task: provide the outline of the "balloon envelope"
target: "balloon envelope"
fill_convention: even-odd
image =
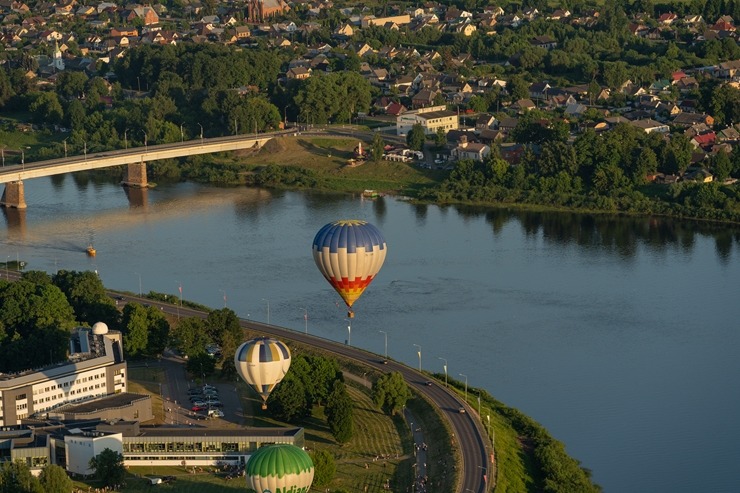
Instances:
[[[320,271],[345,302],[349,310],[348,316],[353,317],[352,306],[376,276],[383,264],[387,253],[387,245],[382,233],[372,224],[358,220],[339,220],[323,226],[315,236],[312,249],[315,262]]]
[[[244,342],[236,351],[234,361],[236,369],[240,376],[259,393],[263,400],[263,409],[266,409],[266,402],[271,392],[287,373],[290,366],[291,358],[290,350],[284,343],[276,339],[267,337],[261,337]]]
[[[310,489],[314,474],[314,466],[310,457],[305,451],[295,445],[287,444],[277,444],[262,447],[252,454],[246,466],[245,472],[247,487],[259,493],[307,493]]]

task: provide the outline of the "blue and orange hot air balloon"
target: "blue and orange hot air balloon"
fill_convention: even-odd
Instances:
[[[316,235],[313,241],[313,256],[319,270],[344,300],[348,308],[348,317],[354,317],[352,306],[376,276],[383,264],[387,251],[386,242],[381,232],[370,223],[360,220],[339,220],[323,226]]]

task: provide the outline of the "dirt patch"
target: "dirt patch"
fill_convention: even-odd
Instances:
[[[277,138],[274,138],[264,144],[259,153],[260,155],[264,155],[284,152],[288,148],[287,143],[285,138],[281,137]]]

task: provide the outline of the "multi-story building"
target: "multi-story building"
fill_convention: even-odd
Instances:
[[[457,113],[447,110],[445,106],[432,106],[409,111],[403,113],[398,116],[396,120],[396,127],[397,135],[404,135],[408,133],[415,124],[420,124],[427,135],[434,134],[441,128],[446,133],[450,130],[457,130],[459,127],[459,119]]]
[[[67,403],[76,403],[116,393],[125,392],[127,385],[126,372],[126,363],[124,359],[120,333],[114,331],[110,332],[104,323],[98,322],[91,328],[79,328],[74,331],[70,340],[70,355],[67,361],[42,368],[9,374],[0,374],[0,426],[17,425],[22,420],[36,414],[47,412]]]

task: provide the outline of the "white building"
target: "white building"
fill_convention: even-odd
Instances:
[[[420,124],[427,135],[434,134],[441,128],[447,133],[450,130],[457,130],[459,127],[459,118],[455,112],[447,110],[445,106],[432,106],[404,112],[397,117],[396,124],[397,135],[404,135],[408,133],[415,124]]]
[[[107,326],[99,322],[92,328],[78,328],[70,337],[70,355],[68,361],[41,368],[10,374],[0,374],[0,426],[16,425],[22,420],[32,415],[45,412],[67,403],[83,402],[87,400],[125,391],[127,386],[126,375],[126,364],[124,360],[120,332],[109,332]]]
[[[98,455],[107,448],[113,451],[123,454],[123,438],[121,433],[108,433],[97,431],[84,431],[77,429],[72,429],[69,435],[64,436],[64,443],[66,451],[67,470],[82,475],[89,475],[95,472],[89,467],[89,463],[92,458]]]

